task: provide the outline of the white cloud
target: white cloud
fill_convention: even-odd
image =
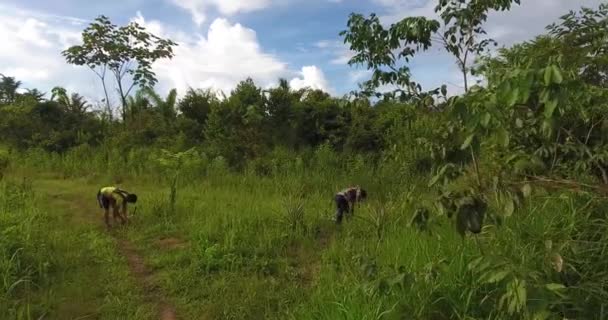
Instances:
[[[207,19],[207,12],[210,8],[214,8],[219,11],[223,15],[229,16],[243,12],[250,12],[266,8],[271,4],[272,0],[171,0],[171,2],[180,7],[189,11],[191,14],[195,23],[200,26]]]
[[[349,80],[353,83],[358,83],[362,81],[367,80],[371,77],[373,71],[369,70],[359,69],[361,70],[357,70],[351,71],[349,73]]]
[[[571,10],[578,10],[581,6],[596,7],[605,0],[537,0],[533,1],[522,1],[522,5],[514,5],[510,11],[490,13],[484,27],[488,33],[488,37],[495,39],[500,46],[509,46],[515,43],[533,39],[537,35],[544,33],[547,25],[557,21],[560,16]],[[445,83],[450,93],[460,93],[464,91],[464,83],[462,79],[462,75],[454,62],[453,58],[438,46],[430,51],[418,54],[410,64],[414,80],[422,83],[424,88],[431,89]],[[384,7],[383,11],[379,15],[382,22],[388,25],[409,16],[424,16],[428,18],[439,19],[434,10],[437,0],[417,0],[413,1],[393,0],[370,0]],[[469,86],[474,84],[477,78],[470,76]]]
[[[545,26],[556,21],[562,15],[571,10],[578,10],[581,6],[596,7],[606,0],[536,0],[534,1],[522,1],[521,5],[514,4],[511,10],[502,12],[491,12],[484,26],[489,35],[501,44],[510,45],[516,42],[528,40],[539,34],[543,33]],[[433,11],[438,1],[434,0],[414,0],[410,1],[398,0],[373,0],[371,1],[384,7],[386,13],[380,16],[382,21],[387,24],[395,22],[409,16],[423,16],[435,19],[439,19],[438,15]]]
[[[296,90],[308,87],[314,89],[319,89],[328,92],[333,92],[333,90],[329,87],[328,82],[322,70],[315,66],[304,66],[300,73],[301,77],[297,78],[293,78],[290,82],[290,86]]]
[[[333,57],[330,61],[330,63],[338,65],[346,65],[349,61],[355,54],[355,52],[351,51],[346,44],[341,41],[337,40],[320,40],[313,45],[318,48],[327,53],[331,54]]]
[[[7,76],[12,76],[23,82],[23,88],[37,88],[47,93],[55,85],[68,87],[77,85],[83,94],[90,96],[94,91],[95,78],[84,69],[69,66],[61,55],[61,51],[79,40],[80,34],[78,19],[48,15],[26,11],[0,4],[0,72]]]
[[[153,68],[159,80],[157,89],[163,94],[172,88],[177,88],[179,93],[184,93],[190,87],[219,89],[228,94],[238,82],[248,77],[253,78],[260,87],[267,87],[275,84],[280,77],[297,79],[296,83],[304,83],[316,88],[326,89],[329,87],[321,70],[314,66],[304,68],[300,71],[295,71],[277,57],[265,52],[257,40],[256,32],[237,23],[231,23],[225,19],[215,19],[205,34],[183,32],[161,22],[152,20],[147,20],[138,12],[132,20],[139,23],[155,34],[172,39],[179,44],[174,51],[175,55],[172,60],[161,60],[154,64]],[[80,35],[83,25],[78,19],[57,17],[34,12],[9,10],[0,4],[0,73],[15,77],[23,82],[25,88],[37,88],[48,93],[53,86],[61,86],[78,92],[97,101],[101,100],[103,94],[99,80],[87,67],[69,66],[61,55],[62,50],[80,41]],[[118,99],[110,97],[115,104]]]
[[[288,65],[272,55],[264,52],[257,40],[256,32],[239,24],[231,24],[228,20],[221,18],[215,19],[211,24],[206,35],[200,34],[187,35],[169,30],[158,21],[147,21],[139,14],[135,21],[162,36],[174,39],[179,45],[174,49],[175,55],[172,60],[163,60],[156,63],[154,67],[163,88],[177,88],[179,92],[185,92],[189,87],[210,88],[221,90],[227,94],[239,82],[250,76],[259,86],[266,87],[276,83],[279,77],[288,77],[295,74],[288,69]],[[324,82],[313,82],[316,84]],[[313,80],[306,80],[312,83]]]

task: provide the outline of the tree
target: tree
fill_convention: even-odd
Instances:
[[[423,17],[407,17],[396,23],[390,25],[388,29],[384,27],[376,15],[372,13],[368,19],[359,14],[351,14],[347,24],[348,29],[339,34],[344,37],[344,42],[349,44],[351,50],[355,51],[355,55],[349,60],[349,65],[363,65],[373,72],[371,79],[363,83],[362,92],[366,95],[386,96],[385,98],[398,98],[403,101],[419,101],[425,106],[431,106],[434,102],[432,96],[440,93],[445,97],[447,90],[445,85],[425,92],[421,85],[412,80],[410,70],[407,65],[416,54],[431,47],[434,41],[439,41],[449,53],[455,56],[459,68],[462,72],[466,91],[468,91],[468,75],[472,56],[483,52],[490,43],[496,43],[489,39],[479,40],[479,36],[485,34],[482,24],[486,21],[489,10],[508,10],[512,2],[519,3],[520,0],[440,0],[434,11],[439,13],[443,23],[443,33],[438,33],[442,24],[436,20]],[[392,86],[396,87],[392,92],[386,93],[377,92],[378,88]]]
[[[386,29],[375,14],[371,14],[367,19],[362,15],[354,13],[350,15],[347,25],[348,29],[339,33],[344,37],[344,42],[349,44],[351,50],[355,51],[355,55],[349,60],[348,65],[363,65],[369,70],[373,71],[372,78],[363,83],[362,90],[364,94],[370,95],[374,94],[379,97],[384,94],[375,91],[382,86],[392,85],[396,87],[393,91],[384,95],[388,97],[396,97],[403,101],[415,99],[422,100],[427,96],[422,91],[422,87],[411,79],[411,73],[407,64],[419,50],[426,50],[432,45],[431,36],[441,27],[437,21],[421,17],[409,17],[402,20]]]
[[[44,92],[42,92],[35,88],[33,89],[26,89],[26,91],[23,95],[23,96],[32,98],[34,100],[38,102],[40,102],[44,100],[44,96],[47,94]]]
[[[143,89],[142,91],[146,97],[148,97],[156,109],[162,114],[165,119],[170,120],[176,118],[177,89],[171,89],[166,98],[164,99],[157,93],[153,89],[148,87]]]
[[[84,97],[75,92],[68,96],[67,89],[60,87],[54,87],[51,92],[51,101],[55,101],[64,107],[67,111],[78,114],[84,114],[90,106]]]
[[[284,79],[279,79],[279,84],[276,88],[272,88],[266,91],[267,94],[265,110],[268,118],[268,123],[269,127],[266,129],[270,131],[274,144],[281,144],[285,146],[292,146],[295,144],[296,134],[293,124],[295,112],[295,106],[298,102],[301,96],[299,92],[292,91],[288,82]]]
[[[190,88],[185,95],[178,103],[178,109],[185,118],[193,120],[202,126],[206,123],[212,104],[219,103],[219,100],[214,92],[211,90],[194,89]]]
[[[463,76],[464,86],[465,93],[469,90],[468,79],[468,75],[471,71],[469,66],[474,57],[484,52],[490,44],[498,45],[493,39],[480,39],[481,36],[487,34],[482,25],[486,21],[489,10],[509,10],[513,2],[519,4],[521,0],[489,0],[485,1],[471,0],[440,0],[434,11],[439,14],[443,21],[443,33],[439,35],[439,39],[445,49],[456,58],[457,64]]]
[[[161,38],[153,34],[146,32],[144,28],[134,21],[125,26],[117,27],[106,17],[102,15],[95,19],[82,33],[82,44],[73,46],[62,52],[68,63],[81,66],[86,64],[101,80],[105,96],[106,106],[111,115],[111,109],[106,79],[107,71],[113,76],[122,105],[122,118],[126,119],[127,107],[127,98],[134,87],[146,88],[154,86],[157,81],[156,76],[152,69],[152,64],[160,59],[173,57],[173,47],[177,45],[173,41]],[[130,79],[130,84],[126,81]]]
[[[150,102],[143,90],[138,90],[134,96],[130,95],[127,99],[127,106],[128,111],[127,112],[127,116],[131,118],[135,116],[145,110],[149,109],[150,105]]]
[[[17,94],[17,90],[18,90],[22,83],[21,81],[17,81],[14,77],[11,77],[0,74],[0,104],[10,104],[14,102],[16,98]]]

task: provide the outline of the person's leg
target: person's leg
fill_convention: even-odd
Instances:
[[[110,229],[111,226],[109,220],[109,206],[108,208],[104,208],[104,218],[105,224],[107,229]]]
[[[119,217],[123,225],[127,223],[128,219],[127,218],[127,207],[126,203],[127,202],[123,203],[122,207],[119,213]]]
[[[114,201],[113,208],[113,219],[115,223],[118,223],[118,220],[121,220],[121,223],[124,224],[124,221],[121,215],[120,209],[120,205],[119,207]]]
[[[101,204],[104,210],[104,221],[106,225],[106,228],[110,229],[109,215],[110,203],[108,199],[106,197],[102,196],[101,197]]]
[[[345,211],[348,211],[346,199],[343,196],[337,195],[335,199],[337,208],[336,218],[336,222],[337,224],[341,224],[343,217]]]

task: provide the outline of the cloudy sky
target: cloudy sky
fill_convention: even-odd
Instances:
[[[0,73],[15,77],[23,82],[26,88],[38,88],[47,92],[56,84],[79,92],[89,97],[100,97],[100,88],[95,75],[85,68],[67,65],[60,54],[61,50],[79,42],[80,32],[87,23],[100,14],[108,15],[114,23],[121,24],[136,20],[158,35],[170,38],[179,43],[174,60],[157,63],[154,67],[160,81],[158,89],[165,92],[172,87],[183,93],[188,87],[215,88],[229,92],[238,81],[250,76],[262,87],[274,85],[279,77],[287,78],[293,87],[309,86],[326,90],[338,96],[356,88],[356,84],[368,76],[368,72],[346,65],[350,54],[338,35],[345,27],[348,16],[351,12],[367,14],[375,12],[387,23],[412,15],[434,16],[433,10],[436,0],[102,0],[0,0]],[[596,6],[603,0],[522,0],[522,5],[507,13],[493,14],[485,28],[502,46],[529,39],[543,31],[544,27],[569,10],[585,6]],[[452,60],[437,48],[415,59],[411,65],[416,80],[429,87],[448,82],[452,91],[461,90],[461,80]]]

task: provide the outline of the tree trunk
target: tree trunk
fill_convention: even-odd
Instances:
[[[105,78],[106,77],[102,78],[102,81],[104,93],[105,94],[106,106],[108,114],[110,121],[111,121],[113,117],[108,94],[107,89],[105,82]]]
[[[119,90],[120,98],[121,96],[122,110],[122,116],[123,122],[126,121],[127,102],[124,93],[120,79],[120,78],[117,77],[117,81]]]

